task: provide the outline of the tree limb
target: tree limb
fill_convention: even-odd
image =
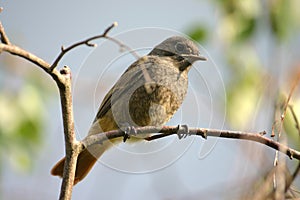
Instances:
[[[63,123],[64,129],[65,143],[66,157],[65,166],[61,188],[60,199],[64,199],[68,200],[72,198],[71,197],[73,185],[76,166],[77,159],[79,150],[77,150],[79,145],[75,137],[74,126],[72,102],[71,83],[71,72],[69,68],[65,67],[61,70],[52,69],[49,63],[29,52],[21,48],[10,43],[8,38],[5,33],[3,26],[0,21],[0,30],[1,40],[3,44],[0,44],[0,50],[5,51],[14,55],[19,56],[35,64],[41,68],[52,77],[55,81],[59,89],[61,102]]]
[[[4,27],[3,28],[1,21],[0,23],[0,33],[1,41],[2,43],[10,45],[10,42],[5,32]],[[0,13],[2,10],[2,8],[0,8]]]
[[[172,135],[182,134],[186,136],[192,136],[190,135],[201,136],[202,138],[213,137],[219,137],[223,138],[236,139],[247,140],[257,142],[279,151],[287,155],[291,159],[296,158],[294,159],[300,160],[300,152],[280,143],[268,138],[264,136],[265,132],[260,132],[254,133],[238,131],[222,130],[213,129],[197,128],[181,129],[179,134],[178,131],[178,126],[168,126],[158,127],[149,126],[145,127],[141,127],[135,128],[136,132],[136,137],[141,136],[147,133],[161,133],[159,134],[155,134],[152,136],[144,138],[145,140],[149,141]],[[118,130],[110,131],[108,132],[91,135],[85,138],[82,142],[83,146],[86,148],[92,145],[97,144],[101,144],[105,141],[111,139],[119,137],[125,137],[125,132],[120,129]]]
[[[31,53],[19,47],[12,44],[6,34],[3,27],[0,21],[0,37],[2,43],[0,43],[0,52],[4,51],[13,54],[11,55],[19,56],[27,60],[41,68],[53,78],[59,88],[61,104],[64,130],[65,142],[65,147],[66,157],[65,161],[63,177],[59,199],[70,200],[71,198],[74,179],[76,167],[77,158],[81,148],[81,143],[76,140],[74,129],[73,108],[72,104],[71,81],[71,69],[65,66],[65,67],[59,71],[55,68],[62,57],[70,50],[82,44],[85,44],[89,46],[93,46],[88,42],[101,37],[105,37],[110,30],[116,25],[115,23],[106,29],[102,35],[103,36],[96,36],[70,46],[66,49],[62,49],[62,51],[59,55],[55,62],[51,65],[42,59]]]

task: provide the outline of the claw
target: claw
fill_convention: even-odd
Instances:
[[[124,132],[123,140],[124,144],[127,140],[128,139],[130,139],[130,137],[128,133]]]
[[[177,128],[177,134],[179,139],[185,138],[190,135],[189,133],[189,129],[187,125],[178,125]]]
[[[133,136],[137,135],[137,131],[134,126],[127,126],[124,131],[123,142],[126,142],[128,138],[129,139],[130,139],[130,135],[135,135]]]

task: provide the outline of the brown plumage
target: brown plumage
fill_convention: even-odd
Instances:
[[[186,95],[188,86],[188,72],[194,62],[198,60],[205,60],[207,59],[199,55],[199,51],[196,45],[191,41],[183,37],[175,36],[167,39],[158,45],[146,56],[140,58],[129,67],[107,94],[101,104],[98,112],[88,134],[90,135],[130,126],[159,126],[165,124],[171,118],[181,105]],[[74,185],[82,180],[88,173],[99,157],[108,149],[112,146],[122,141],[122,137],[113,140],[107,141],[102,145],[98,144],[92,146],[80,153],[77,162]],[[64,164],[64,157],[55,165],[51,171],[52,175],[62,177]],[[129,139],[135,142],[139,140],[138,138]]]

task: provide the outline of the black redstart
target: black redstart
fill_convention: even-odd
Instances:
[[[132,64],[127,69],[107,94],[101,104],[98,112],[88,134],[90,135],[117,129],[126,126],[138,127],[141,126],[160,126],[165,124],[171,118],[181,105],[186,95],[188,87],[188,73],[193,63],[198,60],[206,60],[206,58],[200,55],[197,45],[190,40],[180,36],[174,36],[165,40],[154,48],[149,54],[140,58]],[[117,138],[100,144],[94,145],[80,153],[77,163],[74,184],[82,180],[88,173],[99,157],[110,147],[114,144],[121,142],[123,138]],[[51,169],[51,174],[62,177],[65,158],[63,158]],[[137,141],[142,139],[131,137],[130,141]]]

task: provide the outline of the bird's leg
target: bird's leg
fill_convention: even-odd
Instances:
[[[187,125],[178,125],[177,128],[177,135],[179,139],[185,138],[190,135],[189,133],[189,129]]]

